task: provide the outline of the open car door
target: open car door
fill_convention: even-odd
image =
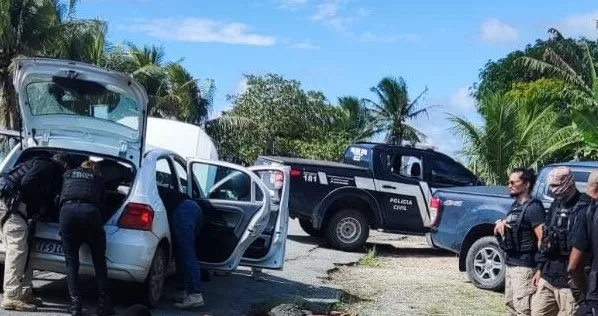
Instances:
[[[252,166],[248,168],[260,177],[267,188],[271,198],[270,208],[268,216],[266,228],[250,246],[244,254],[240,265],[258,268],[273,269],[279,270],[283,268],[286,249],[286,243],[288,228],[289,212],[288,208],[290,179],[290,166]]]
[[[196,245],[196,253],[203,268],[230,271],[236,269],[240,263],[243,255],[254,241],[262,234],[266,227],[271,210],[271,197],[268,189],[262,180],[252,171],[239,165],[221,161],[198,159],[190,159],[187,166],[191,181],[187,188],[189,195],[201,206],[203,213],[202,228],[197,232]]]

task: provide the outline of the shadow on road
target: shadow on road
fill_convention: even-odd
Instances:
[[[436,248],[428,247],[396,247],[392,245],[386,244],[367,243],[366,246],[369,249],[375,246],[377,255],[381,257],[391,257],[395,258],[402,257],[419,257],[423,258],[434,257],[448,257],[455,256],[455,254],[445,250]]]
[[[412,247],[408,246],[402,247],[397,247],[387,243],[367,242],[365,248],[354,252],[359,253],[367,253],[368,250],[375,246],[378,255],[384,257],[447,257],[454,256],[454,254],[448,251],[441,249],[429,247]],[[302,235],[288,235],[287,238],[299,243],[317,246],[328,249],[333,249],[324,239]],[[390,241],[399,241],[406,238],[394,238]]]
[[[261,278],[254,279],[250,270],[241,269],[226,277],[212,276],[211,281],[202,284],[205,303],[204,307],[194,311],[181,311],[174,308],[173,303],[168,300],[168,295],[175,290],[174,278],[170,277],[166,279],[163,299],[158,307],[152,311],[152,315],[246,315],[251,311],[251,315],[262,315],[259,310],[268,306],[274,302],[291,302],[304,299],[318,301],[331,301],[339,298],[340,292],[336,289],[323,286],[314,286],[293,281],[267,274],[260,274]],[[66,313],[68,306],[68,292],[65,277],[48,283],[36,288],[36,293],[44,302],[45,306],[39,309],[41,313]],[[110,281],[110,295],[116,309],[123,309],[139,302],[140,287],[133,284],[116,281]],[[91,277],[81,277],[82,292],[84,300],[84,308],[91,313],[95,313],[96,303],[96,292],[95,279]]]

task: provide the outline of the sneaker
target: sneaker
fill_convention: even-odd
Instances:
[[[169,299],[177,303],[182,303],[187,296],[187,293],[184,291],[175,291],[171,296],[170,294]]]
[[[24,302],[26,301],[21,300],[17,300],[5,298],[2,302],[1,305],[3,309],[8,310],[24,311],[29,312],[34,311],[38,308],[35,305]]]
[[[189,309],[196,308],[204,306],[204,302],[203,297],[201,293],[197,294],[191,294],[185,297],[185,299],[180,303],[176,303],[173,305],[177,308],[182,309]]]

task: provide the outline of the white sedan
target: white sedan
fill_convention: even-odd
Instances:
[[[68,152],[76,163],[89,159],[98,160],[107,191],[104,214],[107,249],[106,254],[109,278],[139,283],[147,304],[154,305],[160,300],[165,275],[173,263],[172,243],[168,217],[173,210],[168,208],[169,192],[181,191],[199,203],[204,213],[204,225],[197,235],[196,250],[202,268],[226,271],[235,270],[239,265],[271,269],[283,269],[288,220],[289,167],[258,166],[246,168],[221,161],[183,158],[175,153],[161,148],[147,148],[144,144],[148,97],[144,89],[128,75],[81,63],[61,60],[24,58],[16,60],[16,72],[14,79],[23,126],[20,132],[21,141],[0,164],[0,172],[6,171],[16,164],[36,156],[52,154],[56,152]],[[65,273],[65,260],[59,234],[58,205],[49,205],[44,208],[31,254],[31,263],[34,269]],[[95,275],[89,249],[84,245],[80,250],[81,274]],[[5,248],[0,243],[0,263],[4,262]]]

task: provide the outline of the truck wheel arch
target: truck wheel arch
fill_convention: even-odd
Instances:
[[[459,257],[459,269],[461,272],[466,271],[466,259],[468,251],[475,241],[483,237],[489,236],[493,236],[494,224],[484,223],[475,226],[470,229],[467,233],[463,240],[460,248]]]
[[[368,192],[364,190],[355,188],[339,188],[329,193],[314,209],[312,221],[314,228],[321,229],[329,218],[333,215],[335,211],[346,206],[356,209],[364,213],[372,226],[377,226],[381,225],[382,217],[380,205],[374,197]]]

